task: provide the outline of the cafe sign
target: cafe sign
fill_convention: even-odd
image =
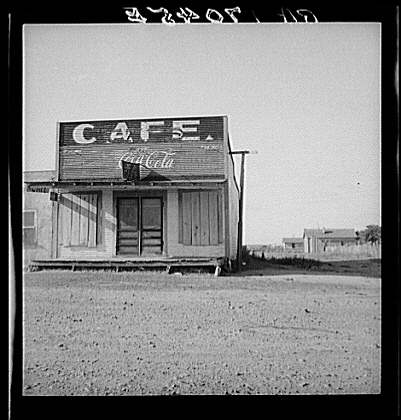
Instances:
[[[149,172],[148,179],[182,179],[219,177],[224,176],[224,153],[227,143],[227,125],[225,116],[214,116],[210,117],[193,117],[175,118],[63,122],[59,122],[58,147],[58,180],[96,180],[100,179],[115,180],[121,178],[121,161],[138,164]]]

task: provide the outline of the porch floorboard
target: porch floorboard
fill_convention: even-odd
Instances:
[[[220,268],[224,265],[225,259],[217,257],[210,258],[194,257],[183,257],[181,258],[163,257],[125,258],[116,257],[109,259],[89,259],[85,260],[67,259],[50,259],[32,260],[28,267],[28,271],[38,271],[52,269],[69,269],[73,271],[80,270],[104,270],[106,269],[118,271],[122,270],[129,271],[152,269],[160,269],[170,273],[174,269],[187,268],[185,269],[208,268],[214,268],[216,272],[220,272]]]

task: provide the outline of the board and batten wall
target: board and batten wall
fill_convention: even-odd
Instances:
[[[67,242],[69,236],[65,225],[67,220],[70,221],[69,211],[65,209],[71,202],[75,203],[79,195],[85,195],[85,191],[74,193],[64,193],[59,203],[58,216],[58,234],[57,243],[58,241],[57,257],[63,259],[84,259],[109,258],[115,255],[115,242],[116,220],[113,205],[113,191],[109,190],[104,190],[96,192],[99,194],[98,211],[97,243],[89,243],[86,245],[72,245]]]
[[[27,266],[32,259],[42,259],[51,258],[52,254],[52,217],[53,205],[49,198],[49,193],[44,193],[32,192],[24,191],[23,196],[23,211],[33,211],[35,214],[35,242],[31,244],[26,243],[23,239],[23,265]]]
[[[183,190],[169,190],[167,196],[167,245],[166,252],[169,257],[225,257],[225,244],[223,239],[225,236],[225,225],[222,218],[219,232],[217,217],[208,218],[201,215],[209,214],[206,204],[208,201],[211,207],[214,206],[214,200],[219,196],[221,210],[225,207],[223,190],[221,187],[204,190],[191,191]],[[185,209],[185,205],[192,206],[188,211],[192,216],[191,224],[192,240],[188,241],[185,237],[187,234],[185,226],[181,225],[186,223],[186,217],[182,213]],[[223,214],[221,213],[217,216],[223,218]],[[191,231],[187,233],[191,236]]]
[[[224,217],[224,210],[228,207],[224,193],[225,187],[211,187],[206,189],[189,191],[174,189],[158,193],[165,197],[164,220],[164,240],[163,255],[170,257],[224,257],[226,253],[226,225]],[[110,258],[116,256],[116,219],[115,198],[116,192],[111,190],[98,191],[99,196],[97,237],[101,239],[97,244],[88,243],[84,246],[66,241],[66,231],[65,224],[67,219],[69,224],[72,216],[65,217],[65,205],[73,206],[78,197],[89,195],[82,192],[64,194],[64,199],[60,200],[58,214],[58,258],[67,259],[95,259]],[[180,224],[183,220],[182,211],[182,202],[180,207],[179,198],[180,194],[191,194],[193,199],[191,203],[191,214],[193,218],[191,224],[195,240],[188,245],[180,236]],[[204,203],[209,203],[210,208],[218,205],[221,210],[215,217],[209,218],[212,214]],[[135,196],[139,193],[125,192],[124,196]],[[195,238],[199,235],[199,241]],[[74,235],[79,237],[79,233]],[[75,211],[78,207],[74,206]]]

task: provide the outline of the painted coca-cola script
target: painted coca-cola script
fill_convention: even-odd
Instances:
[[[129,162],[138,164],[145,167],[149,169],[169,169],[173,168],[174,164],[174,158],[175,152],[168,151],[152,150],[145,148],[134,148],[132,147],[120,158],[119,163],[119,167],[122,167],[121,161]]]

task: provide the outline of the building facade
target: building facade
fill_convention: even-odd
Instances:
[[[303,238],[298,238],[294,237],[292,238],[283,238],[282,243],[283,241],[283,247],[285,251],[302,252],[304,251],[304,242]]]
[[[23,236],[22,241],[24,248],[24,266],[26,267],[31,260],[49,258],[51,254],[52,220],[52,205],[49,199],[49,186],[36,187],[36,192],[29,192],[25,183],[23,197],[23,227],[22,232]],[[40,183],[44,182],[48,183],[55,179],[55,171],[35,171],[24,173],[24,182],[34,181]]]
[[[238,208],[239,193],[235,175],[228,134],[227,116],[162,118],[153,119],[59,122],[56,157],[56,170],[44,179],[43,174],[36,179],[32,173],[25,177],[25,210],[35,210],[32,197],[37,197],[37,231],[41,230],[39,223],[41,213],[47,221],[47,259],[54,261],[113,260],[129,260],[208,259],[224,264],[235,259],[237,250]]]
[[[309,253],[316,253],[323,252],[340,247],[348,245],[355,245],[357,242],[357,237],[354,229],[326,229],[304,229],[303,239],[304,241],[304,252]]]

